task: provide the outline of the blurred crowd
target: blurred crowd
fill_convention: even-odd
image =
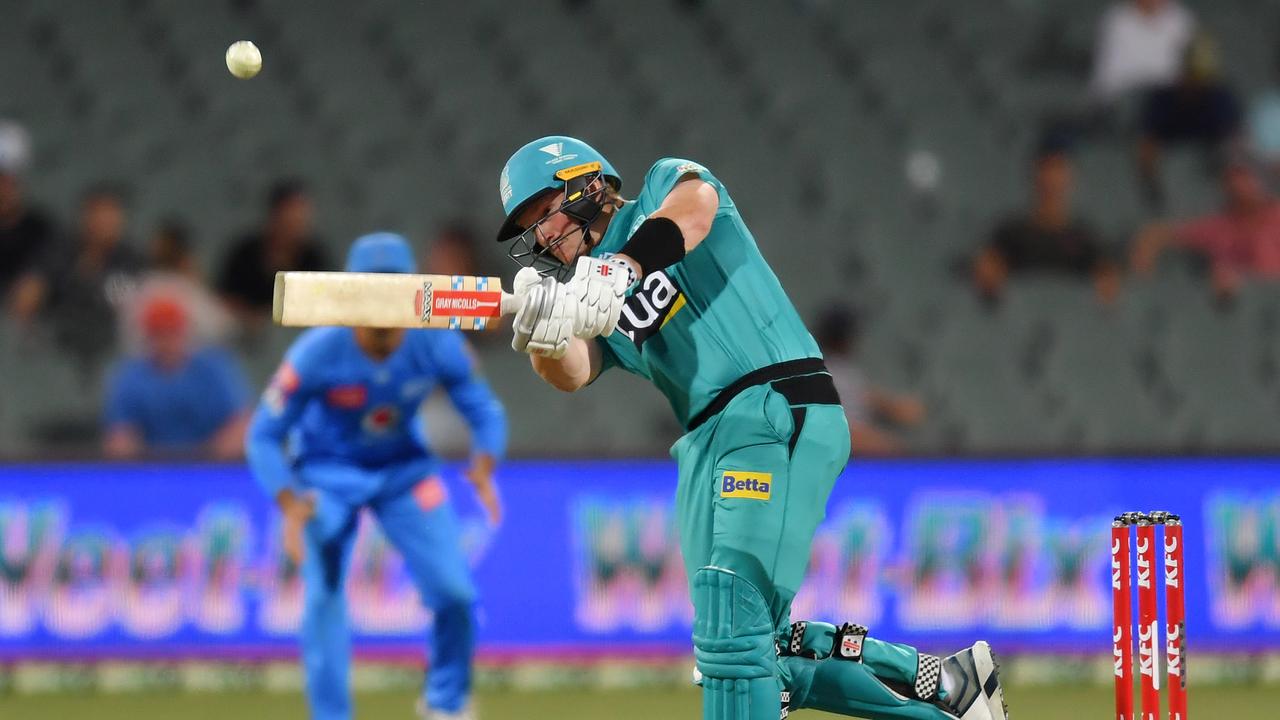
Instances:
[[[1227,302],[1246,280],[1280,280],[1280,206],[1270,187],[1280,174],[1280,52],[1276,56],[1276,85],[1254,98],[1239,98],[1225,79],[1217,40],[1199,28],[1191,12],[1175,0],[1122,0],[1112,5],[1099,21],[1091,81],[1081,101],[1048,120],[1030,168],[1027,205],[997,222],[972,263],[976,291],[988,301],[998,301],[1012,275],[1028,273],[1056,274],[1092,283],[1100,302],[1113,303],[1121,291],[1123,276],[1151,274],[1164,250],[1182,252],[1199,264],[1215,295]],[[1088,142],[1133,148],[1134,176],[1150,218],[1125,244],[1127,251],[1118,256],[1099,233],[1086,208],[1077,208],[1071,200],[1076,181],[1072,153]],[[1206,175],[1215,178],[1220,190],[1220,209],[1202,217],[1181,217],[1170,213],[1160,159],[1174,149],[1200,153]]]
[[[28,131],[15,123],[0,121],[0,291],[13,343],[52,348],[73,361],[84,379],[106,373],[100,432],[102,453],[117,460],[166,453],[234,460],[243,454],[243,435],[255,396],[235,351],[255,343],[270,323],[275,272],[285,270],[334,270],[329,251],[315,229],[313,200],[304,181],[292,178],[278,179],[265,194],[261,224],[225,242],[216,273],[207,274],[193,250],[193,231],[178,217],[163,219],[138,243],[132,233],[128,187],[106,182],[91,185],[81,192],[73,218],[56,217],[25,195],[23,180],[32,169]],[[464,222],[444,224],[427,244],[424,265],[444,274],[475,274],[474,233]]]
[[[1098,20],[1090,78],[1072,104],[1042,119],[1041,139],[1028,166],[1025,198],[1010,198],[1011,212],[996,219],[967,264],[976,293],[992,307],[999,305],[1015,275],[1061,275],[1091,285],[1100,303],[1115,303],[1129,278],[1151,273],[1164,258],[1178,253],[1193,259],[1215,297],[1227,302],[1244,282],[1280,279],[1280,205],[1270,187],[1280,173],[1280,54],[1273,87],[1253,97],[1239,97],[1228,82],[1217,39],[1205,32],[1191,11],[1175,0],[1116,0]],[[86,377],[109,372],[101,423],[102,451],[124,459],[155,451],[193,452],[219,458],[237,458],[253,393],[233,349],[255,342],[268,325],[276,271],[334,269],[330,249],[315,226],[313,201],[304,179],[281,178],[264,193],[261,222],[234,238],[200,238],[226,250],[210,274],[192,249],[197,232],[175,216],[147,229],[131,224],[128,185],[103,182],[84,188],[73,217],[56,217],[24,194],[24,176],[39,169],[25,128],[0,121],[0,296],[17,342],[48,342],[74,361]],[[840,387],[854,431],[854,452],[866,454],[901,452],[898,429],[920,423],[927,410],[918,399],[881,390],[857,368],[857,309],[837,306],[812,324]],[[1104,238],[1088,208],[1074,203],[1076,152],[1094,143],[1133,156],[1133,180],[1145,205],[1146,220],[1127,238]],[[1166,156],[1189,149],[1202,156],[1204,172],[1220,187],[1220,208],[1201,217],[1185,217],[1170,208],[1163,175]],[[449,223],[426,242],[422,266],[436,273],[476,274],[475,233],[464,223]]]

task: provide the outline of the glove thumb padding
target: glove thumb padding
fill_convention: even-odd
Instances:
[[[518,273],[513,283],[514,293],[519,301],[519,307],[513,319],[513,332],[512,349],[522,352],[526,351],[546,297],[544,289],[541,285],[541,280],[536,271],[525,273],[532,268],[526,268]]]
[[[535,268],[529,267],[523,267],[515,276],[513,282],[513,294],[517,296],[521,296],[528,292],[528,290],[541,282],[543,278]]]
[[[571,320],[561,317],[565,299],[564,288],[554,278],[538,276],[535,271],[536,282],[525,286],[519,296],[520,306],[513,320],[513,331],[512,348],[517,351],[553,358],[562,357],[566,351],[571,328]]]

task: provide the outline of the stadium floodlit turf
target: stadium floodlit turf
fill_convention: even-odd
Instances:
[[[84,717],[101,720],[304,720],[307,715],[300,696],[262,693],[137,693],[116,695],[72,695],[0,696],[0,719],[49,720]],[[694,689],[653,688],[611,691],[565,690],[535,691],[486,690],[477,698],[481,720],[649,720],[661,718],[696,720],[699,716],[698,695]],[[1097,685],[1083,688],[1039,686],[1009,691],[1011,717],[1032,720],[1103,720],[1113,711],[1111,690]],[[1189,716],[1214,719],[1255,720],[1273,719],[1280,702],[1280,686],[1218,686],[1192,689]],[[357,698],[357,718],[372,720],[413,720],[412,695],[388,692],[364,694]],[[792,717],[817,719],[837,717],[804,711]]]

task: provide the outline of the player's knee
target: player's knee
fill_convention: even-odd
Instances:
[[[340,612],[345,613],[346,601],[345,594],[341,586],[334,587],[323,583],[312,583],[305,588],[304,597],[304,609],[307,614],[313,616],[327,615]]]
[[[463,602],[448,603],[432,608],[432,612],[437,622],[460,626],[469,626],[474,624],[474,604],[468,600]]]
[[[764,597],[757,588],[731,571],[714,567],[703,567],[695,573],[692,584],[695,612],[693,637],[698,670],[708,678],[743,679],[770,677],[776,673],[776,658],[770,609]]]
[[[425,607],[433,612],[438,614],[448,608],[472,607],[478,598],[474,586],[468,582],[457,581],[442,585],[427,583],[421,583],[418,588],[420,596]]]
[[[339,564],[330,564],[318,559],[311,567],[304,569],[304,603],[308,611],[314,612],[343,607],[345,602],[345,577]]]
[[[341,549],[322,545],[318,547],[308,546],[300,571],[308,597],[313,593],[326,594],[342,594],[345,584],[345,569]]]

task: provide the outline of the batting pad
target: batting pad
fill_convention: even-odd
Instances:
[[[778,720],[780,713],[781,685],[776,675],[776,659],[771,618],[767,603],[755,587],[730,571],[714,567],[703,567],[694,576],[693,583],[695,660],[703,677],[703,720]]]

